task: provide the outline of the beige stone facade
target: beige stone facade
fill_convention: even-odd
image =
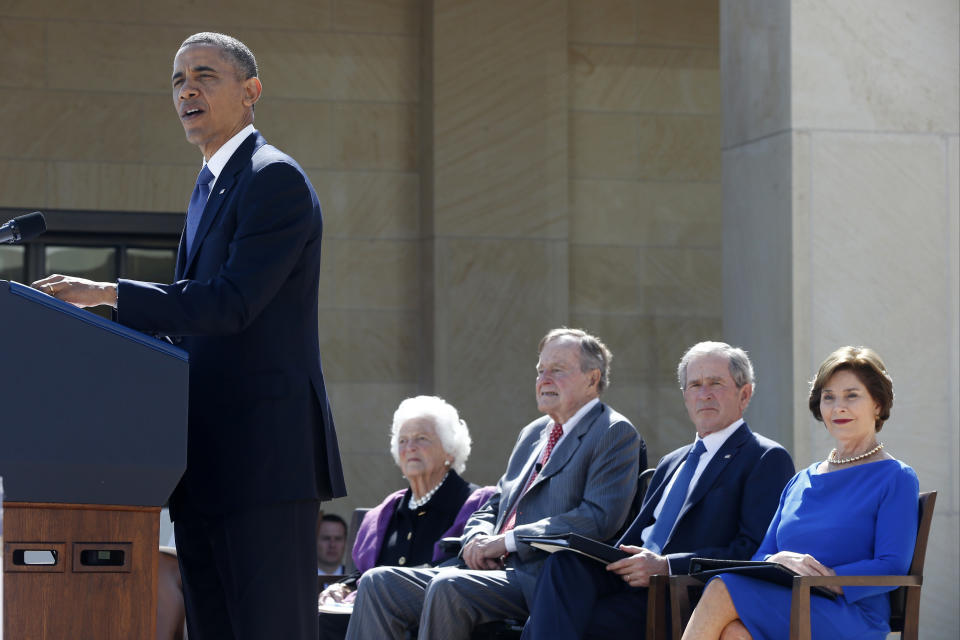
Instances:
[[[183,210],[201,158],[186,141],[170,105],[168,73],[176,46],[187,34],[206,29],[226,31],[247,42],[258,56],[264,88],[255,123],[269,140],[290,153],[306,168],[323,203],[326,224],[319,321],[324,359],[351,495],[327,507],[341,513],[376,501],[403,483],[387,451],[387,428],[398,401],[417,393],[439,393],[460,409],[476,441],[466,476],[477,483],[494,483],[520,427],[536,415],[533,392],[536,341],[553,325],[580,326],[603,337],[616,355],[608,401],[635,422],[650,447],[651,461],[693,437],[675,380],[675,365],[686,346],[701,339],[723,339],[747,347],[756,363],[759,389],[747,416],[752,426],[790,447],[799,467],[825,455],[829,444],[804,408],[805,383],[822,357],[841,343],[868,343],[885,355],[898,391],[892,418],[882,434],[892,452],[917,468],[923,489],[940,490],[921,634],[932,639],[957,628],[960,394],[960,132],[957,76],[960,11],[955,0],[850,3],[815,0],[424,0],[130,1],[16,0],[0,4],[0,207],[138,212]]]
[[[952,636],[959,623],[955,603],[960,589],[958,518],[958,434],[960,430],[958,358],[960,328],[958,258],[960,241],[957,146],[960,117],[960,7],[952,1],[838,3],[827,0],[777,1],[721,2],[721,67],[724,78],[723,204],[724,329],[729,339],[750,349],[759,370],[777,372],[765,377],[749,414],[755,422],[772,425],[773,433],[792,449],[798,467],[824,457],[832,440],[806,409],[806,385],[822,358],[840,344],[867,344],[881,353],[893,377],[896,396],[891,418],[880,435],[892,454],[910,463],[919,474],[921,489],[939,492],[928,554],[921,627],[922,637],[936,638]]]

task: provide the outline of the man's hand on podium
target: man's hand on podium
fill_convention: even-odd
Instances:
[[[31,283],[33,288],[79,307],[88,307],[102,305],[117,306],[117,287],[115,283],[98,282],[76,277],[55,274]]]

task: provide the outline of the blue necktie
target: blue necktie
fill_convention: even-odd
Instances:
[[[697,440],[678,473],[650,534],[643,546],[647,549],[659,554],[667,541],[687,496],[690,483],[699,462],[700,457],[706,450],[702,440]]]
[[[210,181],[214,178],[212,173],[205,164],[198,175],[196,184],[191,196],[187,211],[186,226],[186,243],[187,255],[189,255],[210,191]]]

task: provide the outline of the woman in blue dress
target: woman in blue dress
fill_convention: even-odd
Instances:
[[[824,360],[810,388],[809,406],[815,418],[823,423],[837,444],[825,461],[815,463],[797,474],[784,488],[778,510],[754,559],[777,562],[802,575],[874,575],[907,574],[918,528],[918,479],[912,468],[890,456],[876,435],[889,417],[893,399],[892,382],[879,355],[865,347],[842,347]],[[780,639],[789,637],[791,591],[787,587],[728,573],[710,581],[683,634],[683,639]],[[834,587],[836,600],[817,595],[810,597],[813,638],[884,639],[889,631],[889,587]]]

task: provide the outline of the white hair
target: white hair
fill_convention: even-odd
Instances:
[[[395,461],[399,465],[399,448],[398,439],[401,426],[409,420],[419,418],[429,418],[432,422],[444,452],[453,457],[451,467],[461,475],[466,467],[466,462],[470,454],[472,442],[467,425],[460,417],[456,408],[439,397],[422,395],[406,399],[401,402],[394,414],[391,430],[391,452]]]

